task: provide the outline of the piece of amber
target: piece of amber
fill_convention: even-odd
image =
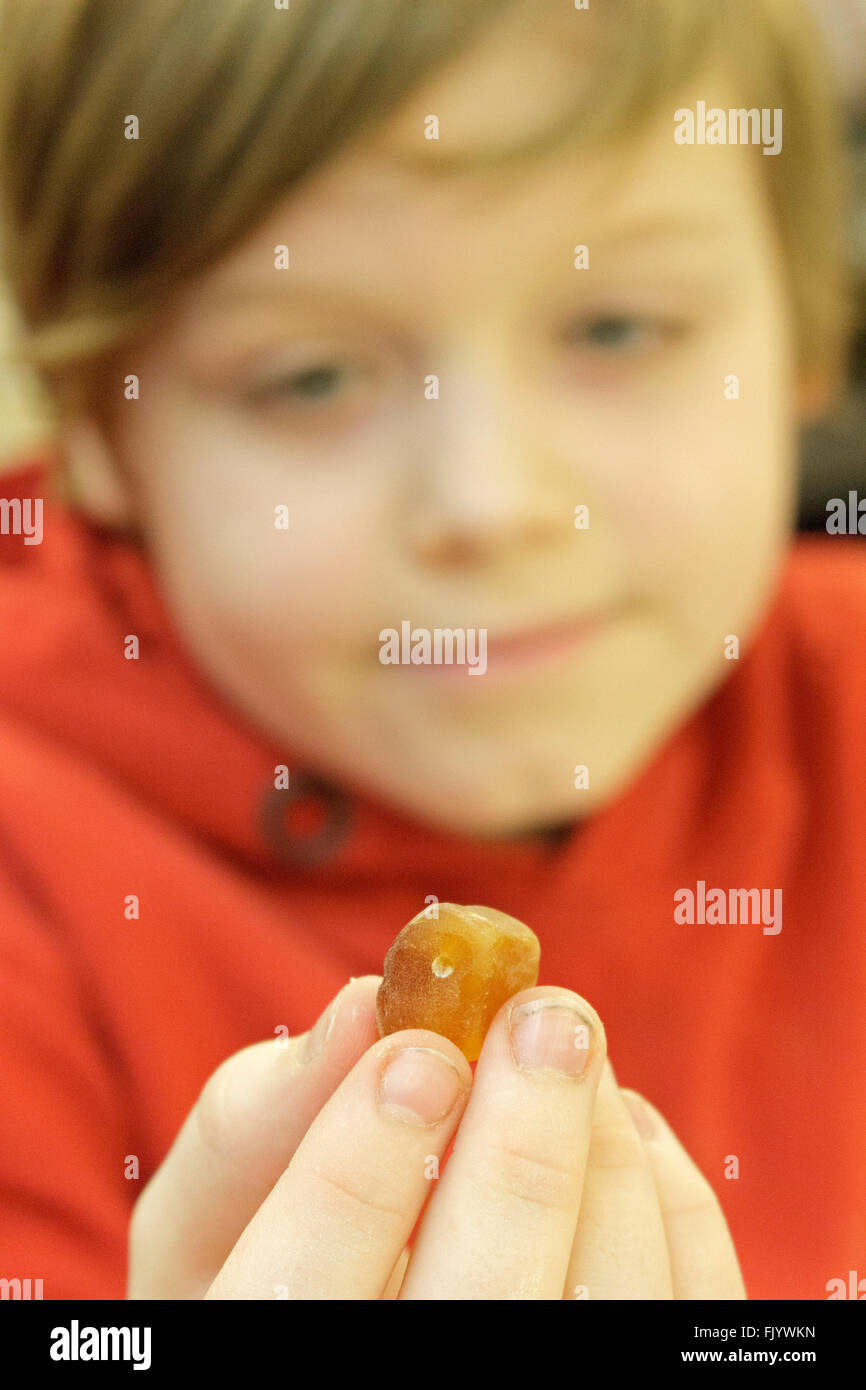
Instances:
[[[486,1032],[501,1005],[514,994],[537,983],[541,945],[533,932],[522,922],[493,908],[440,903],[419,913],[398,934],[385,956],[383,982],[376,997],[377,1019],[380,1037],[403,1029],[422,1028],[432,1030],[450,1039],[471,1062],[478,1058]]]

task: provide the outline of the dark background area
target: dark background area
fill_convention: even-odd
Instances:
[[[833,497],[847,498],[849,490],[857,491],[861,498],[866,498],[866,107],[862,106],[850,117],[849,132],[853,174],[853,194],[849,240],[859,304],[858,327],[851,349],[848,389],[827,419],[803,431],[801,462],[801,499],[799,525],[804,531],[824,531],[826,527],[826,503]],[[866,55],[864,51],[862,58],[864,78],[866,82]]]

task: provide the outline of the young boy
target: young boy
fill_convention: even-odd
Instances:
[[[8,518],[0,604],[3,1143],[0,1147],[0,1275],[44,1280],[44,1297],[394,1297],[407,1266],[388,1276],[430,1192],[403,1297],[732,1297],[760,1298],[862,1297],[866,1289],[864,1069],[866,562],[845,536],[793,544],[798,423],[829,397],[845,347],[838,146],[825,77],[805,12],[788,0],[626,0],[605,7],[538,3],[304,3],[58,0],[42,12],[5,0],[0,108],[5,256],[25,331],[22,352],[40,369],[58,407],[57,447],[35,472],[4,477]],[[398,928],[436,901],[486,904],[524,919],[541,938],[543,986],[519,1000],[536,1043],[543,999],[588,1020],[592,1041],[566,1076],[506,1071],[505,1014],[491,1030],[474,1081],[456,1047],[431,1033],[416,1034],[390,1100],[404,1107],[418,1084],[433,1108],[418,1130],[376,1130],[365,1090],[390,1045],[375,1034],[373,979]],[[303,1064],[297,1037],[351,975],[319,1057]],[[691,1161],[632,1095],[633,1121],[616,1083],[642,1092],[680,1135]],[[438,1181],[426,1161],[444,1156],[471,1087],[459,1148]],[[438,1050],[456,1091],[420,1072]]]

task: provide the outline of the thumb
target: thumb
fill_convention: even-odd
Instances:
[[[250,1045],[229,1057],[209,1078],[160,1167],[142,1191],[132,1212],[129,1235],[127,1299],[196,1299],[204,1296],[249,1221],[277,1182],[317,1114],[363,1054],[379,1039],[374,1008],[380,976],[364,976],[350,982],[340,991],[310,1032],[290,1039],[287,1047],[272,1039]]]

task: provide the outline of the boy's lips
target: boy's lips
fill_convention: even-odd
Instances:
[[[591,639],[607,621],[607,614],[596,615],[550,624],[509,634],[488,635],[487,646],[488,672],[495,676],[500,671],[504,674],[526,672],[563,657],[573,655]]]
[[[486,631],[486,647],[483,670],[471,678],[467,662],[423,662],[410,668],[426,674],[428,678],[472,686],[478,683],[518,680],[577,654],[610,622],[611,612],[607,610],[593,615],[556,621],[535,627],[496,633],[486,629],[463,629],[468,632]],[[478,641],[476,636],[473,654],[478,657]]]

